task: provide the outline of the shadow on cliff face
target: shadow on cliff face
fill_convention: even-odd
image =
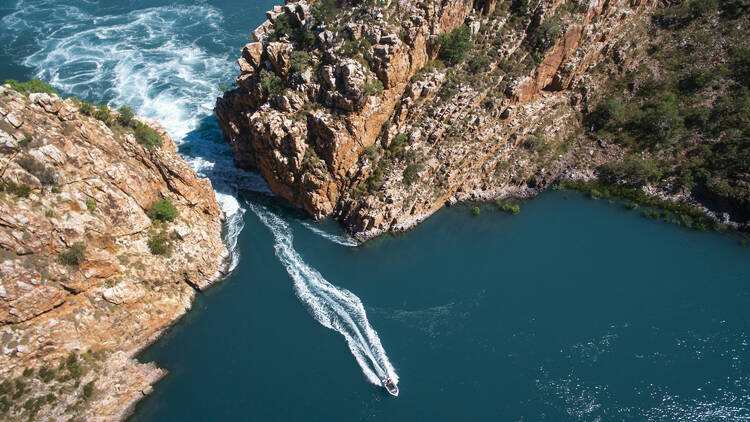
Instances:
[[[215,116],[210,115],[201,119],[195,129],[189,132],[179,144],[179,151],[198,174],[210,179],[217,194],[236,196],[239,191],[250,191],[270,195],[271,191],[263,179],[258,173],[242,170],[235,167],[233,149],[223,138]]]
[[[237,209],[244,210],[246,202],[253,202],[270,208],[273,212],[288,216],[297,220],[310,220],[309,215],[272,192],[260,174],[256,172],[237,168],[234,163],[234,153],[229,143],[224,140],[215,116],[211,115],[201,119],[195,129],[188,133],[179,145],[179,152],[199,175],[210,179],[222,208],[228,215]]]

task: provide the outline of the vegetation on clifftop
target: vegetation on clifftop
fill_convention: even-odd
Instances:
[[[135,116],[131,108],[123,105],[116,113],[104,104],[96,106],[88,102],[74,97],[70,97],[77,106],[80,114],[102,121],[111,128],[131,130],[137,142],[149,150],[163,145],[163,138],[151,127],[139,121],[135,120]],[[34,93],[43,93],[60,95],[59,91],[50,85],[38,79],[22,82],[12,79],[8,79],[4,82],[12,89],[26,95]],[[43,184],[55,184],[49,178],[53,176],[49,173],[43,174],[41,178],[38,173],[33,172]],[[29,160],[25,156],[23,160]],[[39,169],[40,173],[44,169]]]
[[[649,183],[677,195],[689,195],[699,200],[715,211],[729,213],[736,221],[747,221],[750,217],[750,75],[750,40],[746,35],[750,27],[747,11],[750,5],[738,1],[695,0],[675,3],[656,12],[652,21],[653,38],[646,44],[640,66],[610,83],[606,90],[609,94],[584,117],[584,125],[592,137],[621,145],[628,153],[624,159],[599,167],[604,182],[626,181],[633,188]]]
[[[471,31],[468,26],[463,25],[447,34],[442,34],[437,38],[437,42],[440,47],[439,57],[447,64],[451,65],[455,65],[463,61],[471,45]]]
[[[56,366],[46,364],[36,368],[26,368],[20,376],[8,379],[0,379],[0,416],[5,420],[34,420],[43,409],[48,414],[66,415],[70,420],[80,420],[76,418],[85,415],[86,410],[85,403],[97,394],[96,382],[102,370],[101,366],[108,353],[103,350],[94,352],[90,351],[80,354],[71,352]]]
[[[29,81],[24,82],[20,82],[16,80],[12,79],[5,80],[5,84],[9,84],[12,89],[25,94],[36,93],[43,93],[54,94],[59,95],[59,93],[55,88],[48,84],[38,79],[33,79]]]
[[[709,207],[724,221],[724,211],[740,223],[748,220],[750,200],[747,133],[748,71],[746,1],[729,0],[650,2],[607,2],[600,4],[577,0],[554,2],[515,0],[488,4],[449,2],[322,1],[314,2],[310,11],[294,5],[268,12],[268,22],[253,32],[254,41],[244,49],[237,89],[220,100],[216,111],[223,129],[248,167],[263,168],[264,175],[285,186],[291,201],[317,215],[333,211],[353,231],[370,229],[374,220],[384,231],[415,215],[427,214],[444,199],[472,191],[507,192],[509,187],[522,189],[531,195],[549,186],[561,175],[597,174],[603,186],[615,185]],[[715,226],[684,209],[676,213],[692,219],[683,225],[699,228]],[[287,147],[284,137],[299,134],[308,145]],[[359,157],[351,162],[338,148],[353,150]],[[249,123],[239,110],[247,108],[257,114]],[[367,142],[356,146],[349,138],[363,137]],[[389,218],[367,218],[386,210]],[[514,212],[514,204],[504,204],[505,211]],[[632,206],[648,205],[642,197]],[[246,141],[256,148],[239,148]],[[405,90],[401,78],[410,78]]]

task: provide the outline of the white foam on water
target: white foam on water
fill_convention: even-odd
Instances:
[[[239,236],[244,227],[244,219],[245,209],[240,206],[238,201],[234,196],[217,192],[216,195],[217,201],[226,216],[225,225],[224,241],[230,253],[230,263],[227,269],[227,273],[233,271],[239,263],[239,249],[238,244]]]
[[[381,385],[381,379],[390,378],[398,383],[398,377],[388,358],[377,333],[370,325],[363,305],[360,299],[348,290],[336,287],[330,283],[316,270],[308,265],[294,248],[292,230],[288,223],[262,205],[247,203],[248,207],[273,234],[275,241],[274,248],[277,255],[294,281],[295,292],[301,301],[306,304],[313,317],[322,325],[343,335],[348,346],[368,381],[376,385]]]
[[[114,108],[129,104],[139,116],[157,119],[181,147],[181,153],[191,167],[201,176],[209,177],[217,194],[217,200],[227,217],[225,241],[232,255],[232,270],[238,263],[238,236],[243,227],[244,204],[238,201],[238,192],[242,190],[270,193],[270,189],[259,175],[235,169],[231,149],[220,137],[218,128],[211,116],[215,98],[220,94],[219,81],[231,80],[236,72],[235,47],[226,42],[227,35],[222,27],[222,16],[219,10],[205,3],[147,8],[120,14],[106,14],[106,5],[96,9],[98,4],[83,1],[39,0],[30,1],[18,0],[15,11],[2,19],[3,31],[0,35],[0,49],[26,56],[22,63],[34,70],[35,76],[50,83],[62,91],[96,103],[106,102]],[[332,286],[317,271],[306,264],[292,246],[292,233],[287,223],[260,205],[247,205],[274,234],[276,253],[293,279],[296,293],[319,323],[342,334],[367,379],[378,386],[385,376],[398,380],[376,333],[369,324],[361,301],[349,291]],[[333,241],[350,246],[357,245],[353,240],[334,236],[314,228],[316,232]],[[90,12],[92,8],[104,13]]]
[[[355,240],[349,237],[345,236],[340,236],[331,234],[321,229],[316,227],[308,222],[302,221],[301,223],[304,227],[308,229],[314,233],[332,242],[343,246],[352,247],[356,247],[359,243]]]
[[[213,113],[214,100],[220,93],[218,81],[231,80],[235,65],[232,57],[234,48],[224,41],[227,37],[222,25],[222,16],[219,10],[205,3],[147,8],[122,14],[95,14],[96,4],[82,1],[63,3],[59,0],[20,1],[16,5],[16,10],[2,19],[3,32],[0,36],[0,48],[28,53],[21,63],[34,70],[35,76],[50,83],[61,90],[96,103],[106,102],[114,108],[129,104],[137,115],[157,119],[178,144],[186,146],[183,157],[199,175],[210,178],[217,195],[217,201],[226,215],[225,241],[232,256],[231,268],[236,267],[239,257],[236,240],[242,229],[244,210],[236,198],[238,189],[269,192],[267,185],[259,176],[238,170],[233,165],[231,148],[218,137],[218,126],[205,120]],[[201,124],[214,125],[202,129]]]

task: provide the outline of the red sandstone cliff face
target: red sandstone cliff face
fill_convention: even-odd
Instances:
[[[311,16],[309,3],[291,3],[268,13],[269,20],[253,33],[257,41],[244,47],[237,88],[217,101],[216,113],[226,138],[234,145],[237,165],[260,171],[274,191],[319,219],[333,215],[361,240],[387,231],[407,229],[453,200],[531,194],[562,173],[573,158],[570,153],[554,157],[524,150],[524,139],[534,133],[549,135],[546,143],[553,149],[575,128],[575,117],[602,76],[588,74],[595,65],[611,60],[636,31],[655,2],[644,0],[616,1],[536,1],[526,14],[508,10],[508,4],[491,1],[452,1],[418,2],[402,0],[380,10],[354,2],[337,21],[321,25]],[[475,50],[469,52],[469,62],[474,55],[488,56],[489,65],[478,75],[467,71],[467,64],[444,68],[432,66],[426,73],[422,68],[439,53],[436,37],[465,24],[472,29]],[[276,20],[287,19],[316,36],[316,42],[303,45],[294,34],[272,42]],[[293,51],[306,50],[312,58],[305,71],[289,71]],[[286,92],[264,92],[263,79],[274,73],[288,84]],[[405,153],[393,154],[393,142],[406,136]],[[380,81],[384,89],[382,93],[364,88]]]
[[[223,214],[217,204],[210,182],[197,176],[177,154],[177,147],[158,123],[144,119],[164,140],[163,146],[148,149],[137,142],[131,129],[105,123],[81,113],[76,102],[46,94],[23,95],[4,86],[0,88],[0,227],[0,382],[20,376],[26,387],[8,413],[0,411],[0,419],[17,420],[31,416],[21,404],[53,392],[54,402],[42,402],[31,418],[63,420],[83,416],[88,420],[115,420],[125,418],[129,410],[165,372],[151,364],[139,364],[133,355],[151,342],[190,308],[196,288],[202,289],[221,278],[228,253],[221,239]],[[169,197],[180,215],[173,222],[153,222],[146,213],[153,202]],[[67,265],[59,257],[75,244],[85,245],[84,260],[77,265]],[[171,249],[162,255],[153,254],[148,242],[160,233],[166,235]],[[90,384],[92,395],[84,401],[81,397],[82,387]],[[55,375],[38,372],[44,367]]]
[[[332,214],[342,190],[347,188],[353,170],[363,149],[373,144],[412,77],[427,61],[432,40],[437,36],[460,26],[473,8],[470,0],[436,2],[426,5],[411,5],[408,1],[395,4],[391,16],[404,20],[406,43],[400,38],[397,27],[385,21],[380,10],[362,6],[361,10],[381,18],[367,23],[351,21],[344,31],[334,34],[326,29],[317,34],[321,48],[312,51],[312,66],[301,74],[290,75],[287,64],[292,51],[303,47],[292,42],[270,42],[267,35],[244,47],[240,65],[243,73],[238,79],[239,88],[226,94],[217,104],[216,112],[225,136],[234,146],[238,166],[259,170],[274,191],[319,218]],[[260,71],[268,69],[289,80],[290,88],[285,95],[269,95],[263,92]],[[288,4],[279,14],[291,16],[304,27],[312,27],[314,23],[308,3]],[[342,41],[357,42],[364,39],[370,45],[361,61],[344,57],[341,48]],[[385,89],[382,95],[369,96],[363,90],[364,85],[378,80]],[[271,23],[280,16],[270,11]],[[306,155],[320,158],[305,160]],[[303,113],[306,106],[312,109]]]

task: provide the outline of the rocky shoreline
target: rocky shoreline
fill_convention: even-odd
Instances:
[[[191,308],[195,294],[225,277],[230,256],[221,238],[224,216],[216,201],[210,180],[201,178],[179,157],[175,143],[157,122],[102,107],[96,107],[72,98],[62,99],[53,92],[18,92],[7,85],[0,87],[0,336],[0,417],[5,420],[124,420],[166,372],[152,363],[140,364],[134,356],[157,340]]]
[[[267,20],[252,32],[253,41],[242,48],[236,87],[217,100],[215,111],[223,133],[234,149],[236,166],[260,172],[273,191],[318,219],[333,217],[360,243],[385,233],[408,231],[444,206],[460,201],[478,201],[535,196],[559,180],[588,180],[601,176],[598,170],[603,164],[623,162],[630,152],[620,145],[604,142],[585,129],[582,117],[590,113],[614,80],[635,71],[647,59],[637,47],[649,30],[658,2],[647,0],[620,2],[597,2],[570,0],[534,1],[525,6],[514,2],[479,1],[399,2],[377,5],[355,1],[339,3],[301,0],[276,7],[266,13]],[[712,210],[689,193],[671,191],[655,184],[644,184],[640,189],[652,196],[689,205],[729,227],[745,229],[748,225]],[[462,42],[471,49],[471,55],[452,61]],[[631,183],[625,179],[611,183]]]
[[[618,148],[603,149],[575,137],[580,127],[578,117],[597,88],[610,76],[605,72],[590,73],[595,66],[609,66],[615,74],[631,66],[625,53],[632,31],[641,28],[655,2],[643,1],[594,3],[557,0],[530,5],[531,15],[520,14],[494,1],[393,2],[387,7],[352,2],[334,12],[324,10],[328,2],[291,2],[267,12],[268,20],[253,32],[254,41],[243,47],[237,86],[218,100],[215,111],[224,135],[234,148],[236,165],[262,173],[272,190],[318,219],[334,217],[360,242],[387,232],[408,230],[450,202],[468,199],[497,199],[507,195],[534,196],[568,169],[589,173],[599,164],[622,156]],[[458,66],[444,55],[446,39],[463,36],[464,27],[474,52],[486,58]]]

